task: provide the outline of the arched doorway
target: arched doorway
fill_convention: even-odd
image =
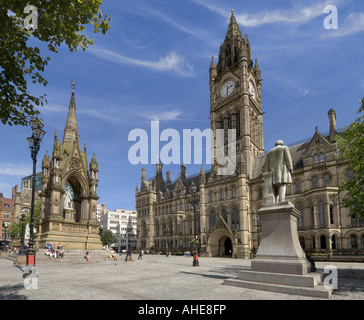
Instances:
[[[228,255],[232,255],[231,254],[233,250],[232,235],[228,231],[228,230],[220,228],[220,229],[215,230],[209,237],[207,241],[208,241],[207,251],[211,257],[216,257]]]
[[[227,237],[224,243],[225,253],[225,255],[227,255],[231,256],[232,254],[232,242],[230,238],[231,237]]]

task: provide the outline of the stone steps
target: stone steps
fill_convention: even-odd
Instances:
[[[224,284],[243,288],[267,291],[286,294],[307,296],[326,299],[328,299],[332,296],[333,289],[324,287],[323,282],[323,273],[311,273],[304,275],[297,275],[273,273],[254,271],[247,271],[239,272],[238,278],[233,278],[224,280]]]

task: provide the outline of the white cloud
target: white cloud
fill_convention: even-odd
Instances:
[[[183,57],[174,52],[169,53],[166,57],[161,58],[157,61],[153,61],[141,60],[129,58],[107,49],[97,48],[91,48],[93,49],[88,51],[104,59],[116,63],[125,64],[131,64],[143,67],[154,70],[161,71],[173,71],[182,76],[193,76],[193,66],[187,63]]]
[[[148,120],[153,121],[167,121],[178,120],[178,117],[182,114],[180,111],[176,110],[168,110],[170,111],[154,112],[153,111],[147,112],[143,111],[142,113],[135,113],[138,115]]]
[[[338,3],[343,0],[326,0],[319,3],[304,7],[295,7],[291,9],[287,10],[278,10],[268,11],[260,13],[254,14],[244,13],[240,14],[235,11],[234,14],[237,21],[241,26],[250,27],[254,27],[266,24],[279,23],[295,24],[296,25],[303,24],[319,16],[324,14],[323,9],[329,4],[334,5]],[[230,10],[225,10],[218,6],[214,5],[210,3],[208,4],[199,0],[190,0],[200,5],[205,7],[211,11],[213,11],[226,18],[230,18]]]
[[[256,14],[255,15],[249,14],[241,14],[235,15],[237,22],[241,25],[247,27],[253,27],[265,24],[278,23],[297,24],[295,25],[303,24],[323,14],[323,10],[325,7],[325,3],[320,3],[309,7],[305,7],[300,9],[295,8],[291,10],[278,10]]]
[[[22,164],[15,165],[10,163],[0,163],[0,174],[5,175],[16,176],[25,177],[23,176],[28,176],[32,174],[32,171],[31,166]]]

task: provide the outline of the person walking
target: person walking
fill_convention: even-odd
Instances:
[[[143,253],[142,250],[139,251],[138,260],[142,260]]]
[[[91,262],[91,257],[89,252],[87,251],[84,257],[85,258],[87,262]]]

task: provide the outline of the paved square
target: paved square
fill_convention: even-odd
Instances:
[[[70,263],[54,260],[47,263],[37,265],[38,275],[38,289],[25,289],[24,287],[22,267],[13,265],[13,261],[0,259],[0,299],[21,300],[123,300],[282,300],[313,300],[313,298],[259,291],[233,287],[222,284],[225,278],[237,277],[239,271],[250,268],[251,260],[246,260],[222,258],[211,258],[199,257],[200,267],[192,267],[192,257],[146,255],[139,261],[137,255],[133,255],[134,262],[124,262],[125,256],[119,256],[119,261],[111,261]],[[339,289],[334,292],[331,300],[364,300],[364,264],[332,263],[321,262],[316,264],[319,269],[323,269],[327,264],[334,264],[339,270]]]

